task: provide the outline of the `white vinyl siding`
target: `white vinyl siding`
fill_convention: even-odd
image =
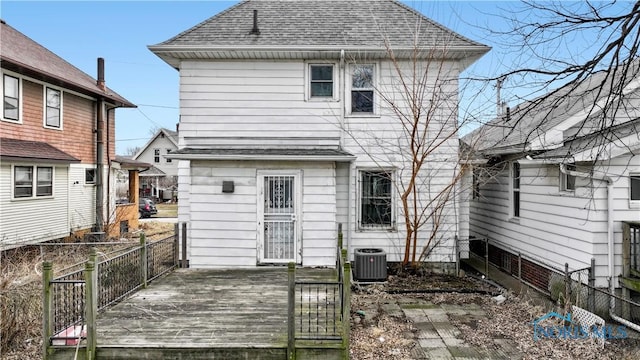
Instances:
[[[180,137],[185,147],[211,144],[241,146],[301,145],[308,146],[324,144],[338,146],[340,134],[339,118],[341,102],[305,101],[306,62],[271,61],[201,62],[186,61],[182,63],[180,74],[180,104],[181,110]]]
[[[178,176],[178,170],[177,161],[168,161],[170,160],[163,156],[177,150],[177,146],[166,136],[162,138],[161,134],[151,141],[146,148],[143,149],[134,160],[144,162],[152,165],[165,173],[166,176]],[[158,162],[155,162],[156,155],[155,154],[155,150],[159,150]]]
[[[518,222],[510,221],[509,169],[507,168],[481,185],[482,201],[470,202],[470,229],[471,235],[482,238],[487,237],[527,256],[559,269],[563,268],[567,262],[572,270],[589,266],[592,256],[596,261],[596,286],[606,286],[607,246],[607,187],[605,182],[576,177],[576,191],[569,193],[558,192],[560,173],[558,165],[521,165],[521,176],[520,187],[522,212]],[[622,272],[620,267],[622,229],[619,221],[637,221],[640,217],[640,210],[629,207],[628,171],[640,165],[640,156],[615,158],[605,165],[598,164],[594,168],[594,173],[606,174],[615,180],[613,188],[616,274]]]
[[[70,193],[69,204],[69,226],[72,231],[90,228],[95,224],[95,196],[96,186],[86,186],[85,183],[87,170],[96,169],[95,165],[89,164],[71,164],[69,168],[69,179],[70,183],[69,188]],[[104,174],[102,179],[106,179],[106,174]]]
[[[68,214],[66,210],[68,206],[68,166],[55,166],[53,172],[53,185],[55,189],[55,197],[31,198],[18,201],[13,200],[10,190],[12,186],[12,173],[13,167],[8,163],[4,162],[0,167],[0,188],[4,189],[0,194],[0,248],[7,248],[14,247],[20,244],[35,243],[57,239],[69,235]]]
[[[217,267],[252,267],[257,265],[257,246],[258,232],[261,228],[259,224],[257,202],[258,191],[257,176],[258,170],[302,170],[302,197],[301,201],[302,211],[301,221],[302,265],[307,266],[333,266],[335,262],[336,231],[335,227],[336,211],[335,170],[332,163],[317,163],[301,164],[281,162],[221,162],[191,161],[188,208],[184,210],[182,196],[180,200],[180,213],[188,212],[190,221],[189,240],[189,252],[190,266],[198,268]],[[222,181],[234,181],[235,189],[233,193],[222,193]],[[180,184],[181,195],[186,184]]]

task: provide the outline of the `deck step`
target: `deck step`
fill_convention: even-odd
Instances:
[[[115,360],[150,359],[213,360],[285,360],[287,351],[286,348],[236,348],[231,347],[209,348],[152,348],[112,347],[102,348],[98,347],[96,357],[97,360]],[[75,355],[75,348],[66,348],[62,349],[56,349],[55,353],[50,357],[54,360],[73,360]],[[80,349],[77,360],[84,360],[85,356],[84,349]]]

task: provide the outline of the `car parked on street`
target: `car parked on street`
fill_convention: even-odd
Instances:
[[[147,198],[140,198],[139,203],[139,212],[140,218],[148,218],[152,215],[158,214],[157,213],[157,209],[154,202],[151,199]]]

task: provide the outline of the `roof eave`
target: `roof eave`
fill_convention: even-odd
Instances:
[[[165,158],[180,160],[223,160],[246,161],[254,160],[269,161],[319,161],[342,162],[350,162],[356,159],[356,156],[350,155],[334,155],[318,156],[296,155],[261,155],[251,154],[253,155],[243,154],[224,155],[218,154],[187,154],[171,153],[173,154],[165,155]]]

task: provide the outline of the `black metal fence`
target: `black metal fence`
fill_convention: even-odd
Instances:
[[[95,313],[121,300],[138,289],[146,287],[147,283],[172,270],[178,265],[178,236],[175,234],[164,239],[148,243],[142,234],[139,246],[110,254],[98,254],[94,247],[83,270],[74,264],[71,271],[61,276],[53,278],[52,264],[46,261],[43,266],[44,299],[43,303],[44,323],[44,347],[45,358],[51,345],[77,345],[81,339],[89,339],[95,329]]]

